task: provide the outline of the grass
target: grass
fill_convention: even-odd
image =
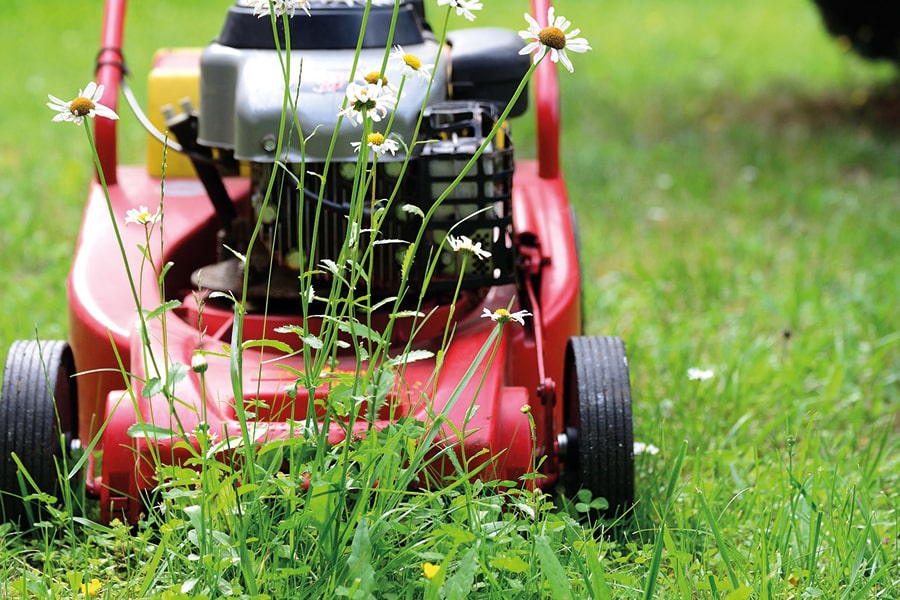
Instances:
[[[900,239],[900,135],[894,67],[867,64],[841,50],[823,32],[811,2],[766,0],[742,5],[701,0],[675,2],[559,0],[559,11],[579,25],[595,50],[575,59],[575,75],[563,74],[564,168],[580,225],[588,333],[621,335],[629,345],[637,439],[659,446],[660,454],[638,457],[638,502],[632,522],[609,541],[573,527],[563,512],[548,512],[535,523],[519,519],[508,497],[465,491],[383,508],[409,512],[406,523],[443,522],[445,538],[424,527],[421,532],[377,529],[389,520],[344,540],[358,566],[370,565],[400,598],[430,594],[415,567],[422,557],[409,549],[423,545],[437,565],[454,544],[499,580],[490,593],[522,597],[566,597],[570,586],[579,597],[652,598],[891,598],[900,582],[898,406],[900,399],[900,269],[895,255]],[[34,32],[27,43],[44,52],[26,52],[24,40],[2,39],[8,81],[0,123],[0,264],[4,282],[0,353],[16,338],[65,336],[64,282],[91,164],[80,135],[49,123],[44,94],[67,95],[90,79],[99,13],[74,22],[68,4],[46,2],[0,6],[0,17]],[[26,583],[34,597],[79,587],[79,577],[102,579],[101,597],[124,597],[191,571],[173,532],[169,548],[183,572],[154,571],[159,540],[153,531],[75,525],[28,541],[0,528],[4,596],[15,596]],[[151,9],[135,4],[126,42],[138,92],[153,48],[168,45],[199,45],[214,36],[222,7],[199,8],[161,1]],[[125,125],[124,159],[141,161],[142,137],[135,125]],[[483,21],[518,29],[521,9],[510,15],[493,7]],[[306,547],[294,566],[329,566],[320,551]],[[465,569],[457,568],[446,590],[468,591]],[[712,380],[688,381],[688,367],[711,368]],[[468,543],[475,524],[502,532]],[[152,13],[174,12],[171,22],[192,24],[167,28]],[[467,518],[456,522],[446,507],[469,507]],[[229,561],[220,543],[209,559]],[[381,556],[365,552],[378,534]],[[523,124],[514,132],[527,139],[530,128]],[[272,527],[281,505],[262,523]]]

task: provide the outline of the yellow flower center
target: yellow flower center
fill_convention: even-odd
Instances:
[[[408,53],[403,55],[402,59],[406,65],[413,69],[417,71],[421,69],[422,65],[421,61],[417,56]]]
[[[69,110],[73,115],[81,117],[88,116],[92,110],[94,110],[96,106],[90,99],[80,96],[72,101],[69,105]]]
[[[378,132],[374,132],[369,134],[367,138],[367,143],[370,145],[374,145],[379,146],[384,143],[385,140],[384,135]]]
[[[376,84],[381,82],[382,86],[387,86],[389,80],[385,77],[383,77],[381,73],[377,71],[372,71],[364,76],[364,80],[369,84]]]
[[[551,26],[542,29],[538,35],[538,40],[543,44],[555,50],[561,50],[565,48],[566,44],[566,37],[564,32],[558,27]]]

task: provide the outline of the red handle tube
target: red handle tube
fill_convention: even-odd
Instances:
[[[539,176],[546,179],[554,179],[559,177],[560,110],[558,81],[555,63],[545,59],[538,67],[534,75],[536,114],[537,147]],[[533,17],[543,26],[547,26],[546,19],[551,0],[532,0]]]
[[[101,102],[113,110],[117,110],[120,82],[124,67],[122,52],[123,31],[126,8],[126,0],[106,0],[101,38],[101,46],[97,57],[96,76],[97,83],[104,86],[104,92]],[[109,119],[95,119],[96,144],[101,168],[108,184],[116,183],[117,154],[116,121]]]

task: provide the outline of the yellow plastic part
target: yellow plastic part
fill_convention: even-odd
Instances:
[[[196,109],[199,102],[199,81],[201,48],[181,48],[177,49],[160,49],[155,55],[148,82],[148,99],[146,113],[149,119],[159,131],[166,133],[165,119],[163,115],[163,107],[170,106],[179,114],[182,110],[180,105],[183,99],[188,98]],[[194,177],[195,173],[189,159],[171,150],[165,156],[165,177]],[[147,140],[146,164],[149,175],[161,177],[164,157],[162,143],[148,134]]]

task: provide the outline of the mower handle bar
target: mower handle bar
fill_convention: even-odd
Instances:
[[[559,132],[560,126],[559,89],[555,63],[544,59],[535,72],[533,82],[536,109],[537,153],[539,177],[553,180],[559,176]],[[101,45],[96,64],[96,78],[98,85],[104,86],[104,103],[113,110],[117,110],[120,85],[125,69],[122,48],[127,0],[106,0],[101,37]],[[117,148],[116,121],[109,119],[95,119],[95,126],[99,163],[108,185],[117,181]],[[553,0],[531,0],[533,14],[539,23],[546,26],[545,19]]]

